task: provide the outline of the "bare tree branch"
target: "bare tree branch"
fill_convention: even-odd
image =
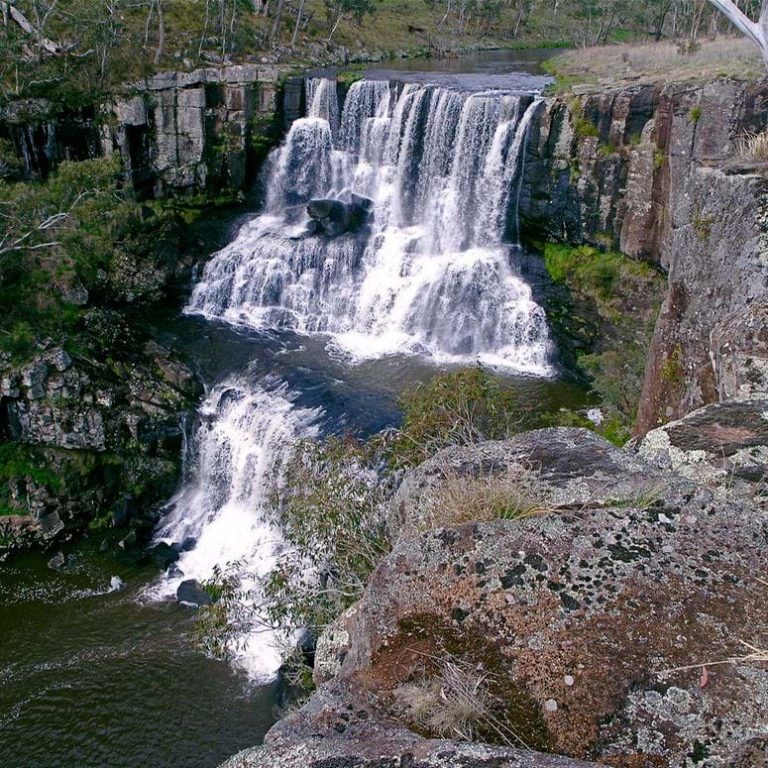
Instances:
[[[757,45],[760,50],[767,67],[768,67],[768,2],[763,2],[762,9],[758,22],[754,22],[742,12],[733,0],[709,0],[709,2],[724,14],[734,26]]]
[[[53,55],[62,55],[66,52],[62,46],[46,37],[37,29],[33,25],[22,12],[5,0],[0,0],[0,8],[4,19],[9,17],[27,34],[34,37],[42,48],[49,53]]]

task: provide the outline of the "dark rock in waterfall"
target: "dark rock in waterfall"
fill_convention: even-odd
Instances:
[[[190,551],[194,549],[197,543],[197,539],[193,536],[189,536],[182,541],[180,545],[173,545],[180,552],[186,552]]]
[[[176,595],[178,602],[184,605],[198,607],[209,605],[213,602],[211,597],[197,580],[192,579],[183,581],[179,586]]]
[[[324,235],[330,237],[336,237],[351,232],[357,231],[369,221],[373,208],[373,201],[367,198],[353,194],[349,203],[340,200],[324,199],[312,200],[307,207],[307,211],[312,220],[308,231],[309,235]]]
[[[154,545],[147,551],[150,561],[159,569],[165,571],[174,563],[179,559],[179,552],[173,547],[163,542]]]

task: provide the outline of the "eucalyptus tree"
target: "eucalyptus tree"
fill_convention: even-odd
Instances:
[[[725,15],[734,26],[757,45],[768,68],[768,0],[763,0],[757,22],[751,20],[733,0],[708,0],[711,4]]]

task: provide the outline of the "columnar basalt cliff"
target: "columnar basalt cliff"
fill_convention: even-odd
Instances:
[[[532,126],[519,215],[527,238],[589,244],[617,249],[633,258],[653,264],[668,274],[668,289],[649,354],[646,376],[636,429],[640,434],[701,406],[729,397],[748,397],[768,390],[765,349],[766,325],[764,306],[768,281],[768,183],[763,166],[739,155],[740,142],[768,126],[768,84],[720,80],[705,84],[639,85],[545,101]]]
[[[10,141],[26,176],[44,176],[64,159],[77,160],[119,154],[139,194],[160,197],[175,193],[242,192],[252,182],[259,163],[279,135],[280,75],[277,67],[244,65],[215,69],[201,69],[186,73],[166,72],[126,88],[124,93],[94,104],[71,109],[42,100],[16,101],[0,111],[0,137]]]

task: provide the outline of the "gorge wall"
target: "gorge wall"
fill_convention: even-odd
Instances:
[[[15,101],[0,110],[0,137],[20,161],[20,171],[27,177],[45,177],[59,162],[119,154],[137,192],[146,197],[159,197],[182,193],[244,191],[253,180],[262,158],[281,134],[280,120],[284,102],[288,108],[288,119],[298,116],[299,103],[280,99],[281,79],[278,67],[243,65],[214,69],[201,69],[190,72],[166,72],[125,88],[123,92],[89,105],[70,108],[41,99]],[[286,90],[291,95],[297,90],[289,85]]]
[[[613,249],[652,265],[668,276],[668,287],[650,351],[636,429],[641,434],[710,402],[764,393],[768,387],[768,313],[765,308],[768,181],[760,165],[739,157],[739,138],[763,130],[768,122],[768,84],[720,80],[706,84],[636,85],[543,98],[530,125],[519,203],[521,237],[535,244],[551,241]],[[283,78],[277,67],[245,66],[159,75],[107,101],[73,110],[39,101],[14,103],[0,110],[0,140],[10,147],[21,176],[44,177],[63,160],[119,155],[140,198],[232,195],[250,191],[262,158],[303,110],[306,98],[303,78]],[[126,381],[117,386],[114,372],[102,375],[92,361],[49,362],[61,352],[55,340],[24,368],[1,362],[0,438],[43,448],[60,469],[73,458],[120,456],[128,444],[137,447],[138,465],[156,454],[159,475],[147,483],[161,496],[174,481],[178,463],[170,460],[179,438],[178,413],[189,405],[196,389],[185,373],[183,385],[164,374],[163,353],[148,348],[130,363]],[[13,498],[35,508],[37,521],[46,519],[45,531],[60,531],[60,519],[77,518],[75,497],[84,490],[79,487],[68,495],[29,478],[11,488]],[[162,283],[178,278],[179,264],[164,264]],[[92,474],[96,487],[110,487],[104,467]],[[108,503],[123,505],[123,489],[115,486]]]
[[[763,131],[768,123],[768,84],[720,80],[704,84],[636,85],[545,100],[532,127],[520,204],[521,229],[530,240],[582,243],[619,250],[632,258],[648,262],[668,274],[668,289],[650,351],[636,429],[639,434],[701,406],[731,397],[748,397],[766,390],[766,283],[768,192],[765,165],[740,155],[744,138]]]

